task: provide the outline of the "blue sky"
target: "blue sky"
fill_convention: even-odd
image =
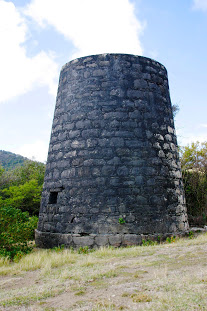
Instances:
[[[0,149],[17,153],[41,161],[46,161],[51,129],[60,69],[67,62],[77,57],[100,53],[128,53],[150,57],[162,63],[168,71],[171,98],[172,104],[179,104],[180,110],[175,119],[176,130],[179,144],[184,146],[196,140],[207,141],[207,59],[207,0],[71,0],[16,0],[10,1],[0,0],[0,83],[1,87],[0,98]]]

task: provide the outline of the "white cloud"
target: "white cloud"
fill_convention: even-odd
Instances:
[[[176,130],[177,134],[178,144],[181,146],[186,146],[192,143],[193,142],[198,142],[196,141],[202,142],[206,142],[207,140],[207,133],[205,132],[199,132],[196,134],[190,133],[188,134],[181,130]]]
[[[20,13],[15,7],[13,3],[0,0],[0,40],[1,44],[0,53],[0,83],[1,87],[0,98],[0,102],[6,101],[14,97],[25,93],[36,86],[45,85],[49,86],[49,92],[55,95],[57,86],[56,80],[58,75],[57,65],[52,54],[48,54],[43,51],[31,58],[27,57],[26,52],[26,48],[22,45],[25,43],[28,30],[26,22],[23,18]]]
[[[47,142],[40,140],[38,140],[34,142],[29,144],[25,144],[18,148],[13,151],[14,152],[30,159],[35,160],[42,162],[44,162],[47,160],[48,148],[48,143],[45,143]]]
[[[51,25],[67,39],[72,41],[72,42],[75,47],[73,57],[77,57],[101,53],[123,53],[142,54],[142,49],[139,37],[142,32],[144,25],[135,16],[133,4],[128,0],[86,0],[34,0],[25,8],[25,14],[31,17],[42,27],[46,27],[47,24]]]
[[[207,128],[207,124],[200,124],[200,127]]]
[[[193,0],[193,8],[196,9],[200,10],[207,11],[207,0]]]

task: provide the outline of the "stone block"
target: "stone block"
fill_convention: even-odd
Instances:
[[[122,245],[126,246],[137,245],[141,245],[142,241],[142,239],[141,235],[131,234],[124,234],[122,238]]]
[[[78,149],[86,147],[85,146],[85,141],[81,140],[75,140],[71,143],[71,147],[75,149]]]
[[[109,244],[109,240],[107,235],[99,235],[95,237],[95,244],[98,246],[105,246]]]
[[[142,196],[138,195],[137,198],[137,204],[146,205],[147,203],[147,198],[146,198]]]
[[[94,238],[95,237],[91,236],[87,235],[89,236],[74,236],[72,237],[73,243],[77,246],[92,246],[94,243]]]
[[[122,241],[122,236],[121,234],[117,234],[115,235],[109,235],[109,241],[110,245],[117,247],[121,245]]]
[[[73,138],[81,136],[80,135],[80,130],[71,130],[71,132],[70,130],[68,134],[69,138]]]
[[[68,169],[62,172],[61,174],[61,178],[68,178],[76,176],[75,175],[75,171],[76,173],[75,168],[70,168],[72,169]]]

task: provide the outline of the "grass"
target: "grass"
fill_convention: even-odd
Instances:
[[[19,290],[14,290],[11,296],[10,293],[6,294],[6,298],[5,296],[4,299],[1,303],[2,306],[9,306],[22,305],[26,306],[31,304],[33,302],[41,301],[41,300],[49,297],[53,297],[63,292],[64,288],[49,288],[51,287],[46,288],[46,286],[42,288],[36,287],[31,288],[30,290],[26,289],[22,292],[24,293],[20,295]]]
[[[36,250],[20,259],[18,263],[13,263],[6,259],[0,257],[0,309],[9,310],[18,310],[19,306],[23,308],[30,306],[31,310],[119,310],[188,311],[207,310],[207,263],[206,259],[207,247],[207,234],[202,234],[195,238],[177,239],[171,243],[142,246],[137,246],[126,248],[115,248],[105,247],[86,254],[64,249],[60,251],[50,250]]]

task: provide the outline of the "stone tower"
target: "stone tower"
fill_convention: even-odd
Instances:
[[[146,57],[122,54],[103,54],[80,58],[67,63],[61,70],[55,111],[49,150],[38,225],[36,232],[36,244],[40,247],[51,247],[63,244],[67,246],[77,246],[123,245],[140,244],[143,238],[151,238],[157,235],[164,236],[184,232],[188,227],[181,173],[168,84],[167,72],[164,66],[157,62]]]

